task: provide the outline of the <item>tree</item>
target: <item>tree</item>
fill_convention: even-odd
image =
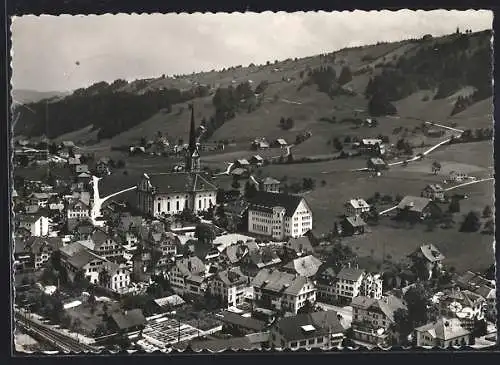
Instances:
[[[434,161],[432,164],[432,171],[434,175],[438,175],[437,174],[441,169],[441,165],[438,161]]]
[[[21,155],[19,158],[19,163],[21,167],[27,167],[29,164],[29,160],[27,156],[25,155]]]
[[[348,66],[344,66],[341,71],[340,75],[337,81],[340,85],[344,85],[348,83],[352,80],[352,76],[350,68]]]
[[[400,343],[404,343],[408,335],[412,332],[413,328],[412,324],[412,320],[410,319],[408,310],[402,308],[398,308],[394,313],[394,322],[392,326],[392,330],[398,335],[397,342]]]
[[[246,199],[251,199],[255,194],[257,190],[254,184],[251,184],[248,180],[245,184],[245,190],[244,194]]]
[[[343,150],[343,145],[341,141],[336,137],[333,140],[333,145],[336,150],[339,151]]]
[[[460,212],[460,201],[458,198],[454,197],[453,196],[449,205],[448,210],[451,213],[455,213]]]
[[[314,305],[308,300],[306,300],[304,304],[301,308],[298,309],[297,314],[306,314],[313,313],[314,311]]]
[[[206,244],[210,243],[216,238],[215,233],[213,229],[210,225],[206,224],[199,224],[196,226],[195,233],[195,237],[201,242]]]
[[[237,178],[234,178],[232,183],[231,185],[233,189],[238,190],[241,188],[241,185]]]
[[[494,232],[494,221],[493,219],[489,219],[484,225],[482,233],[487,234],[493,234]]]
[[[486,205],[484,209],[482,214],[483,218],[488,218],[492,216],[492,210],[490,206],[488,205]]]
[[[428,322],[428,307],[430,304],[430,294],[428,290],[421,283],[417,283],[417,284],[409,289],[404,296],[404,299],[407,305],[408,313],[408,317],[411,321],[412,328],[422,325]]]
[[[109,273],[106,268],[104,268],[99,272],[98,276],[98,280],[99,284],[100,285],[107,288],[109,286],[111,278]]]
[[[479,220],[479,215],[475,212],[474,211],[470,211],[466,216],[460,228],[460,232],[476,232],[480,229],[481,225],[480,218]]]

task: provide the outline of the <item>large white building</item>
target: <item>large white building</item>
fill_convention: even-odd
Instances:
[[[242,304],[245,298],[245,294],[250,283],[249,278],[242,273],[239,267],[236,267],[218,272],[211,280],[208,287],[211,294],[220,297],[225,307],[235,307]]]
[[[50,232],[49,231],[49,218],[42,215],[34,214],[36,215],[26,215],[22,216],[19,220],[19,227],[28,230],[32,236],[40,237],[41,236],[48,236]]]
[[[252,197],[249,202],[248,215],[248,232],[271,237],[277,240],[281,240],[290,237],[299,237],[303,235],[312,228],[313,221],[312,212],[305,199],[299,196],[287,194],[258,191]]]

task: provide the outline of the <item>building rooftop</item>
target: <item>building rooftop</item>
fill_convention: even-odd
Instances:
[[[306,256],[298,258],[293,260],[283,267],[285,270],[296,273],[301,276],[307,277],[311,277],[315,275],[318,271],[322,264],[323,264],[321,260],[311,255]]]
[[[430,199],[422,197],[409,196],[405,196],[399,203],[397,207],[402,210],[404,209],[408,209],[411,211],[417,212],[421,212],[428,206],[431,201]]]
[[[157,193],[180,193],[191,192],[212,191],[216,191],[217,187],[200,173],[161,173],[157,174],[143,174],[150,181],[151,185],[155,188]]]
[[[264,211],[270,213],[274,207],[281,207],[285,208],[285,216],[291,217],[295,212],[299,205],[305,198],[295,195],[279,193],[275,193],[260,191],[256,191],[253,195],[249,200],[250,205],[251,209],[256,210]]]
[[[257,332],[262,331],[266,327],[266,323],[251,317],[245,317],[233,312],[227,311],[223,311],[223,317],[222,322],[225,323],[238,326],[244,328],[256,331]]]
[[[303,287],[308,281],[308,279],[304,277],[281,271],[268,269],[261,269],[253,280],[251,284],[254,287],[258,287],[270,291],[292,295],[297,295]]]
[[[365,271],[361,269],[354,268],[348,267],[343,267],[337,275],[338,280],[345,280],[356,281],[358,280],[364,275]]]
[[[341,324],[336,311],[322,311],[305,314],[301,314],[294,316],[286,317],[278,321],[276,325],[277,329],[287,341],[298,341],[314,337],[344,333],[344,328]]]
[[[471,332],[462,327],[460,320],[456,318],[447,318],[441,317],[435,322],[429,323],[415,329],[418,332],[424,332],[436,339],[443,340],[449,340],[453,339],[470,334]]]
[[[125,330],[139,326],[146,325],[146,319],[143,314],[142,309],[133,309],[128,311],[122,312],[116,312],[111,315],[112,319],[116,324],[119,329]]]
[[[352,199],[347,202],[347,204],[351,205],[353,208],[358,209],[366,208],[370,208],[370,205],[363,199],[359,198],[357,199]]]

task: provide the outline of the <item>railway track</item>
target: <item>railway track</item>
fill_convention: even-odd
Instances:
[[[15,318],[18,325],[30,333],[48,342],[61,351],[72,353],[91,352],[98,352],[99,350],[92,346],[82,343],[75,339],[25,317],[18,313],[17,312]]]

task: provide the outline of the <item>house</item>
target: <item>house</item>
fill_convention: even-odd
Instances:
[[[366,224],[364,220],[358,215],[354,215],[356,216],[348,216],[344,218],[341,222],[341,223],[342,234],[345,236],[349,236],[363,234],[365,231]]]
[[[223,306],[227,308],[239,306],[244,302],[244,297],[246,290],[249,285],[250,281],[248,277],[244,275],[239,267],[232,267],[232,268],[220,271],[210,279],[208,287],[211,294],[220,298]]]
[[[223,324],[222,328],[224,332],[232,334],[236,336],[246,335],[252,333],[260,333],[264,331],[267,326],[265,322],[254,318],[250,317],[243,316],[239,314],[225,310],[222,313],[223,317],[221,321]]]
[[[74,157],[70,157],[68,160],[68,164],[76,169],[76,166],[80,165],[81,163],[79,158]]]
[[[400,299],[392,295],[388,295],[378,299],[371,298],[363,296],[358,296],[353,299],[351,305],[353,309],[353,315],[351,325],[355,339],[367,343],[384,346],[390,345],[393,337],[396,337],[391,328],[395,321],[394,314],[398,309],[407,310],[406,304]]]
[[[281,182],[280,181],[270,177],[265,177],[259,184],[259,190],[261,191],[273,193],[279,193],[280,191],[280,186]]]
[[[480,321],[484,319],[487,306],[487,300],[480,295],[467,290],[462,290],[455,288],[451,288],[439,293],[440,295],[435,298],[440,315],[449,318],[457,318],[461,321],[462,327],[473,332],[475,324],[475,321]]]
[[[49,201],[50,195],[49,193],[41,192],[34,192],[29,195],[28,200],[31,206],[32,205],[37,205],[42,208],[48,207],[47,206]]]
[[[322,302],[329,303],[335,303],[337,298],[336,291],[336,287],[337,275],[333,267],[325,264],[319,268],[315,277],[316,281],[317,293],[317,299]]]
[[[34,263],[34,269],[37,270],[43,267],[49,260],[53,252],[59,250],[63,245],[62,239],[58,237],[48,237],[44,238],[40,237],[29,237],[24,243],[25,247],[24,252],[28,252],[32,255]]]
[[[437,321],[415,328],[415,334],[417,346],[425,346],[447,348],[451,346],[465,346],[470,344],[471,336],[471,332],[468,330],[462,327],[460,320],[456,318],[449,318],[441,317]]]
[[[323,311],[321,312],[315,312],[308,314],[300,314],[280,319],[271,327],[269,340],[271,348],[280,350],[289,349],[329,348],[341,346],[344,336],[345,329],[340,322],[338,315],[335,311]]]
[[[300,257],[290,261],[287,265],[283,266],[283,270],[290,273],[305,277],[311,277],[315,276],[323,263],[321,260],[311,255],[307,255],[309,256]]]
[[[362,281],[362,285],[360,291],[362,296],[368,297],[376,299],[382,299],[383,283],[383,279],[381,273],[366,273]]]
[[[196,257],[189,257],[176,261],[169,273],[169,280],[174,291],[176,293],[182,296],[186,294],[199,295],[203,295],[207,288],[206,266],[200,258]]]
[[[370,206],[364,199],[358,198],[356,199],[352,199],[345,203],[346,213],[349,216],[353,216],[360,215],[363,213],[367,213],[369,212],[371,207]]]
[[[119,265],[115,263],[105,260],[102,264],[99,271],[98,278],[98,283],[102,286],[107,288],[117,293],[124,293],[128,292],[131,280],[130,275],[130,271],[123,265]]]
[[[251,157],[250,162],[251,164],[259,167],[263,165],[264,163],[264,159],[259,155],[255,155]]]
[[[246,169],[246,168],[250,167],[250,162],[248,160],[244,159],[237,159],[239,160],[234,161],[234,166],[237,168],[241,168]]]
[[[287,147],[288,145],[287,141],[281,138],[279,138],[274,141],[274,145],[277,147]]]
[[[144,328],[147,322],[141,309],[133,309],[128,311],[116,312],[111,315],[111,327],[121,333],[128,333],[138,331]]]
[[[454,170],[450,172],[447,180],[453,182],[461,182],[467,179],[468,177],[468,175],[464,172],[456,171]]]
[[[95,254],[106,259],[107,260],[115,262],[123,261],[123,255],[125,251],[123,246],[112,237],[100,229],[96,229],[90,236],[87,240],[82,240],[78,242]]]
[[[252,281],[252,285],[254,292],[254,301],[257,306],[268,309],[292,313],[296,314],[300,308],[304,306],[308,302],[312,304],[316,303],[316,288],[312,279],[281,271],[265,268],[260,271]]]
[[[427,244],[421,246],[415,251],[409,255],[414,267],[417,272],[423,272],[428,273],[428,279],[432,278],[433,274],[436,270],[440,271],[442,267],[442,262],[446,257],[439,251],[437,247],[432,244]]]
[[[368,159],[367,164],[367,168],[370,170],[375,171],[379,171],[387,169],[388,167],[387,163],[381,158],[377,157],[373,157],[373,158]]]
[[[249,171],[244,168],[238,167],[232,170],[231,171],[231,175],[238,178],[242,178],[250,176],[249,175]]]
[[[266,149],[270,148],[270,146],[269,142],[265,141],[267,140],[263,138],[259,139],[255,139],[252,143],[252,148],[257,150],[262,149]]]
[[[486,304],[484,310],[486,319],[493,321],[496,321],[496,284],[494,280],[489,280],[477,274],[470,271],[467,272],[459,276],[454,280],[458,287],[465,290],[469,290],[474,293],[479,295],[486,300]]]
[[[445,191],[443,187],[441,185],[437,184],[428,184],[423,190],[421,196],[433,200],[440,201],[444,201],[445,197]]]
[[[66,210],[66,215],[67,219],[89,218],[90,214],[90,207],[86,204],[83,202],[79,200],[80,201],[71,202],[67,205]]]
[[[398,216],[403,219],[413,221],[417,221],[425,219],[434,215],[441,211],[439,207],[428,198],[411,196],[405,196],[399,203],[396,208]]]
[[[338,300],[343,303],[349,303],[357,296],[361,295],[361,291],[363,286],[363,279],[365,275],[365,271],[357,268],[345,267],[340,270],[336,277],[335,290],[336,296]]]
[[[362,139],[360,142],[359,146],[359,150],[364,153],[373,153],[379,155],[383,155],[385,152],[385,147],[382,140],[380,139]]]
[[[50,232],[49,225],[49,218],[43,215],[39,214],[29,214],[31,215],[24,214],[26,215],[19,216],[18,220],[19,224],[19,228],[23,228],[30,232],[31,236],[35,236],[39,237],[44,236],[48,236]]]
[[[80,271],[91,283],[96,284],[99,282],[99,274],[103,265],[106,260],[103,258],[93,253],[84,246],[78,242],[74,242],[60,248],[61,258],[61,264],[66,270],[68,274],[68,277],[72,282]]]
[[[244,232],[248,230],[247,223],[248,225],[248,203],[243,200],[236,200],[225,204],[224,209],[224,213],[228,220],[229,227],[234,227],[235,230]]]
[[[13,252],[15,273],[19,274],[33,272],[35,268],[35,259],[30,247],[26,244],[24,239],[20,237],[14,237],[14,248]]]
[[[249,200],[248,217],[248,226],[249,232],[270,237],[277,240],[281,240],[287,237],[300,237],[312,228],[313,219],[312,212],[304,198],[299,196],[279,193],[272,193],[259,191],[254,193]]]
[[[306,235],[307,236],[303,236],[295,238],[290,238],[286,244],[284,245],[284,249],[290,251],[294,254],[298,256],[314,254],[314,248],[310,238]]]
[[[137,194],[138,207],[142,212],[155,217],[164,214],[172,215],[180,213],[185,209],[189,209],[196,213],[207,210],[216,205],[217,187],[209,181],[200,173],[165,173],[161,174],[144,174],[138,185]]]
[[[245,275],[253,278],[264,268],[273,268],[282,263],[276,251],[270,247],[261,248],[254,242],[248,242],[243,246],[247,246],[234,250],[233,247],[239,247],[237,246],[231,246],[227,248],[226,252],[230,260],[236,260],[240,263],[240,267]]]
[[[99,176],[106,176],[110,174],[111,173],[110,170],[109,162],[110,162],[109,158],[101,158],[96,164],[96,171]]]

